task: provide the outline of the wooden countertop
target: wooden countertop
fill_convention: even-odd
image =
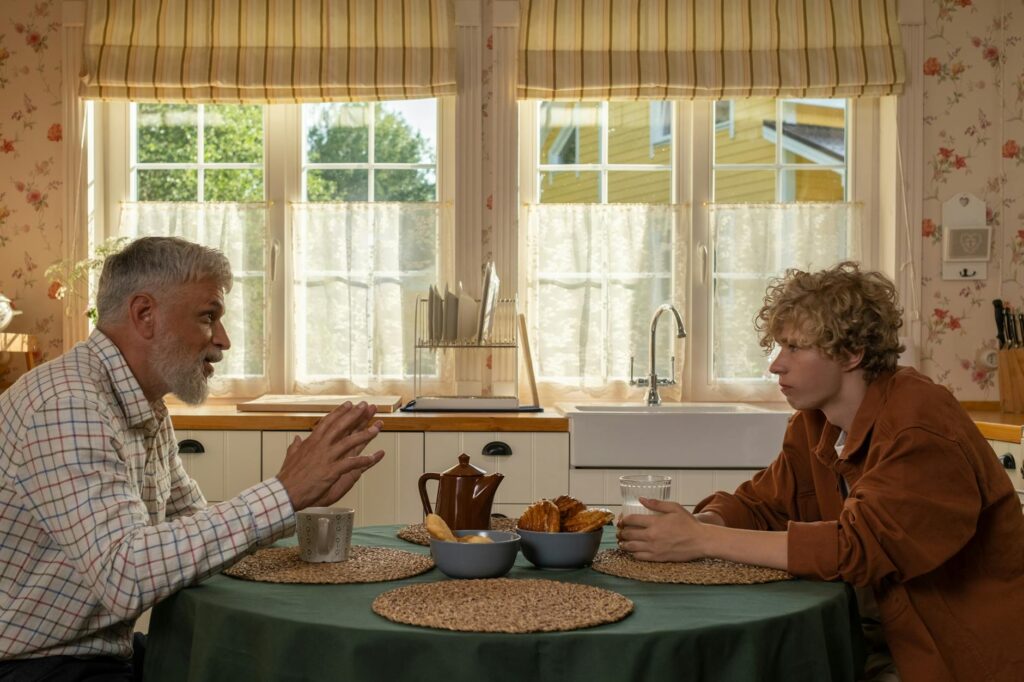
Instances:
[[[552,406],[541,413],[382,413],[377,416],[384,424],[384,431],[541,432],[569,432],[568,419]],[[233,402],[194,407],[174,404],[169,406],[175,428],[179,430],[277,430],[300,431],[310,430],[324,414],[318,413],[268,413],[238,412]],[[1020,443],[1024,434],[1024,414],[1002,413],[997,402],[963,402],[964,406],[986,439]]]
[[[375,417],[383,421],[383,430],[394,432],[408,431],[509,432],[568,432],[568,419],[554,408],[546,408],[542,413],[408,413],[404,412],[380,413]],[[240,412],[232,404],[207,404],[195,407],[175,404],[168,406],[176,430],[275,430],[298,431],[310,430],[323,417],[324,413],[300,413]]]

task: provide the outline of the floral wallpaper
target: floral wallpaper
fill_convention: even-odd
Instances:
[[[921,232],[923,242],[920,357],[922,370],[948,387],[963,401],[998,400],[997,374],[985,360],[996,345],[991,299],[999,298],[1024,311],[1024,0],[925,0],[925,56],[924,159],[925,186]],[[61,257],[62,169],[60,3],[56,0],[3,0],[0,10],[0,288],[24,314],[16,317],[6,331],[36,334],[41,344],[41,360],[61,353],[61,302],[49,298],[43,270]],[[964,282],[941,280],[942,202],[960,192],[970,192],[987,202],[987,221],[993,228],[994,251],[986,280]],[[490,2],[485,4],[483,33],[487,42],[481,76],[484,86],[482,151],[486,170],[493,132],[488,128],[488,107],[493,99]],[[0,356],[0,389],[25,370],[23,359]],[[491,250],[491,211],[485,210],[484,254]],[[482,200],[489,207],[493,178],[487,175]]]
[[[927,0],[925,5],[924,94],[924,196],[921,231],[923,242],[920,360],[924,373],[953,390],[961,401],[998,401],[997,372],[989,360],[997,345],[992,300],[999,298],[1019,310],[1024,310],[1024,126],[1024,0]],[[993,251],[985,281],[950,281],[942,279],[942,203],[960,192],[969,192],[986,202],[986,222],[992,227]]]
[[[54,357],[62,351],[61,325],[62,305],[47,296],[48,283],[42,275],[47,266],[61,258],[61,226],[64,191],[62,184],[61,34],[60,17],[61,6],[59,0],[4,0],[0,13],[0,293],[6,295],[23,314],[15,317],[5,332],[35,334],[40,344],[39,361]],[[25,357],[0,353],[0,389],[25,371]]]

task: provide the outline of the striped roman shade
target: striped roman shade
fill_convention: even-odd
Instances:
[[[247,103],[391,100],[455,94],[454,18],[450,0],[90,0],[86,18],[83,97],[94,99],[164,102]]]
[[[521,0],[518,94],[519,99],[604,100],[685,98],[718,99],[758,96],[823,97],[879,96],[899,93],[904,79],[904,67],[895,0]]]

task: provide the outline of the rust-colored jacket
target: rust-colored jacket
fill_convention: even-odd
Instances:
[[[838,459],[834,447],[841,430],[818,411],[799,411],[791,419],[779,457],[732,494],[717,493],[700,503],[697,511],[715,511],[730,527],[788,531],[788,565],[791,573],[806,578],[843,581],[873,588],[889,647],[904,682],[1024,681],[1024,516],[1011,482],[981,433],[949,391],[910,368],[900,368],[871,382]],[[849,496],[844,502],[839,485],[840,474],[849,482]]]

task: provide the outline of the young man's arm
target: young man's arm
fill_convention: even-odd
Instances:
[[[685,561],[705,557],[714,557],[739,562],[787,570],[787,531],[764,531],[730,528],[721,525],[721,519],[711,512],[702,513],[705,523],[676,503],[642,498],[641,503],[651,509],[662,513],[656,516],[634,515],[630,517],[630,525],[621,527],[618,534],[621,548],[632,553],[636,559],[648,561]]]

